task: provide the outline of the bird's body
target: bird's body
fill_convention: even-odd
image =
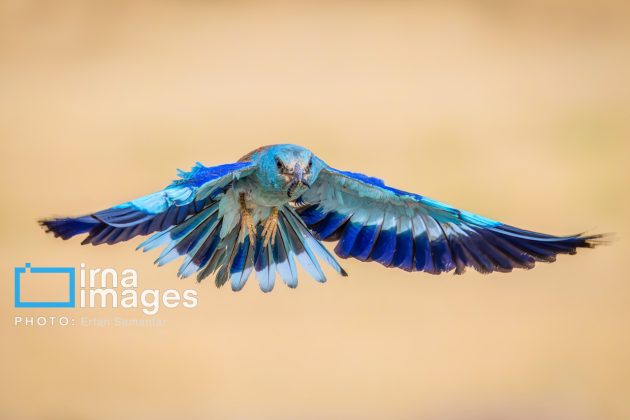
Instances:
[[[362,261],[376,261],[386,266],[437,274],[450,271],[461,274],[468,265],[481,272],[510,271],[514,268],[532,268],[536,261],[554,261],[557,253],[574,253],[577,247],[592,247],[600,237],[576,235],[560,237],[518,229],[447,205],[425,197],[386,186],[380,179],[334,169],[303,147],[286,144],[261,147],[245,155],[236,163],[211,167],[198,164],[189,172],[179,171],[180,178],[161,191],[111,208],[80,217],[45,220],[41,223],[57,236],[67,239],[77,234],[89,233],[82,243],[110,244],[153,233],[140,247],[145,251],[164,246],[156,262],[159,266],[183,256],[184,260],[178,274],[184,278],[196,273],[199,281],[216,272],[215,282],[218,287],[230,280],[233,290],[240,290],[254,270],[263,291],[271,291],[277,273],[289,287],[297,287],[297,260],[312,277],[321,282],[326,279],[318,261],[322,259],[342,275],[347,274],[320,241],[338,241],[334,253],[343,258],[352,257]]]

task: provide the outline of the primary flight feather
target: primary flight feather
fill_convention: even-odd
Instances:
[[[335,253],[342,258],[352,257],[362,261],[376,261],[386,266],[435,274],[452,271],[459,275],[469,266],[482,273],[497,271],[508,272],[515,268],[532,268],[536,261],[553,262],[558,254],[574,254],[577,248],[594,246],[602,235],[573,235],[561,237],[519,229],[424,197],[387,186],[382,180],[361,174],[334,169],[305,148],[289,144],[260,147],[233,163],[208,168],[198,163],[189,172],[179,171],[179,178],[159,192],[81,217],[49,219],[40,222],[48,231],[64,239],[87,233],[82,244],[114,244],[141,235],[154,234],[137,247],[146,251],[163,247],[155,263],[161,266],[180,257],[184,258],[178,274],[182,278],[196,273],[199,282],[215,272],[215,284],[219,287],[229,281],[233,290],[240,290],[254,271],[263,292],[273,290],[276,274],[290,287],[297,287],[297,262],[318,282],[327,281],[319,262],[324,261],[343,276],[348,275],[320,241],[336,241]]]

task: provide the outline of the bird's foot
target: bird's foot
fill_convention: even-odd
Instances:
[[[272,246],[275,242],[275,240],[278,224],[278,211],[276,207],[272,208],[270,216],[266,220],[263,229],[262,233],[264,240],[264,247],[271,241]]]
[[[244,195],[240,195],[241,219],[240,242],[244,241],[246,233],[249,237],[252,244],[255,240],[256,236],[256,231],[254,223],[253,218],[250,212],[246,207]]]

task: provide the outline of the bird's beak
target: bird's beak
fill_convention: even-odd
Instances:
[[[305,178],[305,174],[304,167],[302,166],[298,163],[296,163],[293,174],[293,181],[297,184],[295,185],[301,184],[307,187],[307,188],[311,186],[306,182]]]
[[[289,187],[287,193],[288,196],[291,197],[294,190],[297,186],[303,185],[308,188],[310,188],[310,184],[305,180],[305,173],[304,169],[300,164],[296,163],[293,173],[292,179],[289,184]]]

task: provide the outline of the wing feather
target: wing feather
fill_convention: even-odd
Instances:
[[[353,257],[363,261],[376,261],[388,267],[396,267],[409,271],[423,271],[435,274],[452,271],[458,274],[463,273],[466,267],[471,267],[482,273],[510,271],[514,268],[532,268],[536,261],[550,262],[555,260],[557,254],[574,254],[577,248],[590,248],[601,241],[602,235],[583,235],[555,236],[521,229],[415,194],[389,187],[382,180],[361,174],[325,167],[320,173],[317,180],[300,199],[299,214],[318,239],[338,242],[335,251],[342,258]]]
[[[103,210],[83,216],[41,220],[40,224],[57,237],[68,239],[76,235],[87,233],[87,237],[81,243],[99,245],[104,243],[111,244],[128,240],[136,236],[164,230],[183,221],[188,217],[197,213],[215,201],[216,197],[228,188],[233,180],[251,173],[256,165],[250,162],[239,162],[211,167],[206,167],[198,163],[188,172],[178,171],[180,177],[161,191]]]

